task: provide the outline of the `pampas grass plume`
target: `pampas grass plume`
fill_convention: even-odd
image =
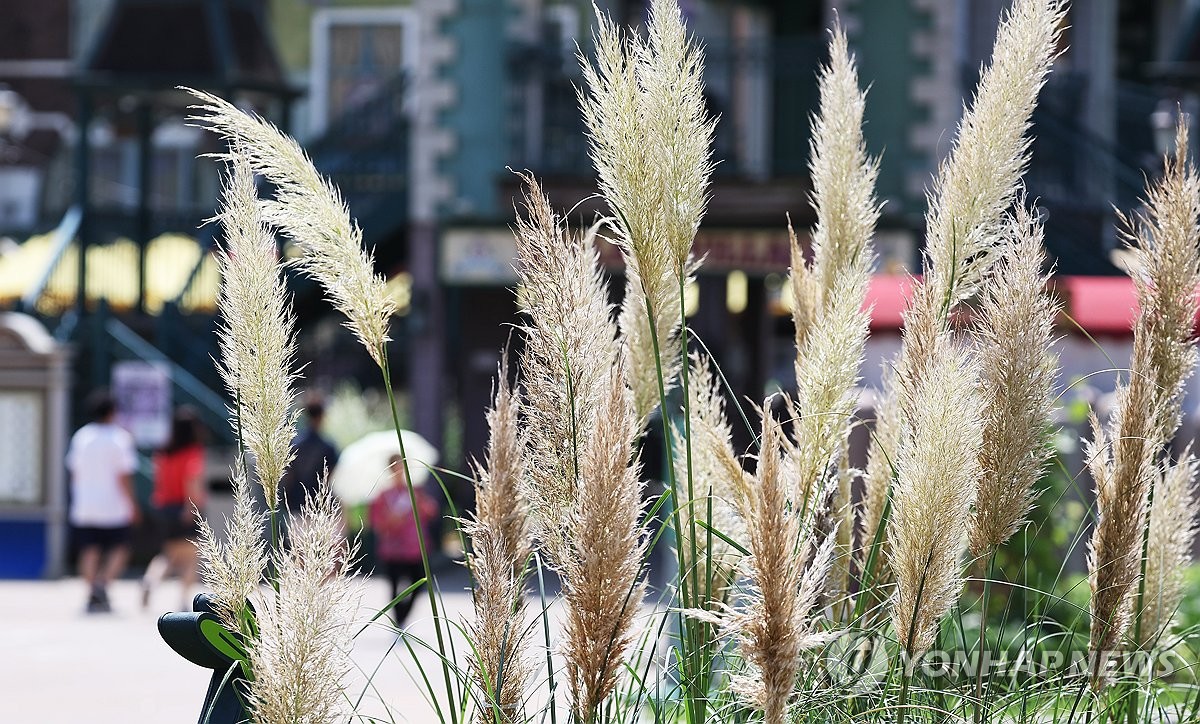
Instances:
[[[888,523],[889,561],[898,589],[892,608],[892,620],[898,641],[911,658],[925,652],[934,642],[940,621],[955,603],[962,588],[961,559],[967,546],[968,522],[980,473],[978,455],[981,445],[980,400],[975,388],[977,368],[964,349],[946,339],[933,360],[916,399],[906,401],[906,407],[915,411],[910,420],[911,432],[897,450],[893,514]]]
[[[265,515],[256,511],[250,484],[243,467],[237,464],[233,472],[234,512],[225,522],[226,535],[224,544],[217,536],[207,520],[199,517],[200,533],[197,543],[201,577],[204,585],[213,592],[215,614],[227,630],[249,637],[252,632],[245,626],[244,614],[247,603],[258,588],[267,566],[268,554],[264,543]]]
[[[1041,272],[1045,259],[1041,225],[1031,218],[1025,204],[1019,204],[1008,228],[1009,241],[1004,245],[1001,260],[992,277],[985,284],[976,336],[981,363],[981,384],[985,405],[983,440],[980,463],[982,472],[971,530],[971,551],[978,557],[998,548],[1017,531],[1035,502],[1034,487],[1052,453],[1051,434],[1054,403],[1053,385],[1058,363],[1052,351],[1054,322],[1061,306],[1044,291],[1049,277]]]
[[[342,684],[353,666],[350,656],[353,640],[353,626],[362,593],[348,571],[358,547],[346,541],[342,531],[342,513],[326,482],[311,496],[289,526],[289,547],[275,551],[275,585],[258,588],[252,598],[259,633],[248,650],[253,675],[248,685],[247,700],[258,724],[318,724],[346,720],[351,702]]]
[[[261,219],[252,171],[235,148],[227,170],[219,217],[225,232],[225,241],[218,256],[221,279],[218,304],[221,316],[218,338],[221,354],[220,371],[235,405],[235,433],[252,455],[268,507],[278,507],[278,485],[294,454],[291,448],[297,412],[292,409],[296,394],[294,387],[295,323],[276,256],[275,240]]]
[[[1180,421],[1183,386],[1197,362],[1193,331],[1197,310],[1195,291],[1200,282],[1200,180],[1188,159],[1186,124],[1178,124],[1176,156],[1167,159],[1163,178],[1148,189],[1145,212],[1128,223],[1132,262],[1130,266],[1139,308],[1134,325],[1134,341],[1129,382],[1117,389],[1115,407],[1106,429],[1093,417],[1094,438],[1088,447],[1089,467],[1096,484],[1098,518],[1089,546],[1089,578],[1092,592],[1090,650],[1094,655],[1119,649],[1132,621],[1134,598],[1141,573],[1141,555],[1149,508],[1150,484],[1158,473],[1156,457],[1175,433]],[[1093,686],[1104,686],[1103,671],[1093,671]]]
[[[525,420],[529,428],[529,464],[522,482],[522,494],[528,503],[535,536],[546,546],[551,564],[557,566],[569,556],[570,518],[575,506],[581,473],[578,462],[584,441],[597,424],[607,394],[611,367],[621,354],[606,285],[600,271],[594,231],[582,236],[568,231],[532,175],[523,177],[528,189],[515,228],[520,286],[517,300],[525,319],[522,329],[527,343],[522,357],[523,403]]]
[[[1162,646],[1163,639],[1170,629],[1184,595],[1184,574],[1192,559],[1191,551],[1197,533],[1200,507],[1195,487],[1200,461],[1188,449],[1181,457],[1180,462],[1163,464],[1155,475],[1153,498],[1149,518],[1142,604],[1138,629],[1138,645],[1146,649]]]
[[[520,399],[508,382],[508,366],[506,355],[500,364],[493,404],[488,413],[490,434],[486,464],[476,468],[476,511],[473,518],[464,524],[464,531],[471,539],[470,570],[475,582],[473,588],[474,620],[466,627],[476,653],[472,660],[477,685],[486,695],[486,702],[481,703],[477,717],[479,724],[499,724],[523,722],[522,712],[524,688],[533,671],[525,649],[530,631],[525,621],[524,583],[531,554],[526,506],[519,492],[519,483],[526,473],[527,434],[521,431],[519,421]]]
[[[750,476],[744,471],[732,445],[732,431],[726,416],[723,391],[713,371],[715,363],[706,355],[698,353],[692,356],[687,404],[683,414],[690,415],[692,483],[690,492],[687,484],[688,468],[686,443],[681,425],[676,425],[673,450],[676,479],[681,482],[677,491],[679,508],[686,512],[686,518],[701,521],[736,543],[745,545],[745,522],[738,512],[749,494]],[[702,526],[697,526],[695,543],[696,559],[692,558],[691,526],[682,526],[681,539],[677,544],[684,555],[684,567],[687,572],[712,560],[715,580],[726,580],[741,557],[735,547],[719,536],[708,534]],[[724,586],[713,594],[724,596]]]
[[[615,217],[616,239],[626,261],[626,292],[620,315],[620,327],[628,363],[629,382],[639,420],[644,421],[660,400],[659,369],[661,365],[663,388],[670,387],[681,365],[681,289],[695,271],[690,248],[706,207],[711,170],[710,149],[715,122],[706,113],[703,94],[703,60],[700,48],[688,38],[676,0],[652,0],[647,40],[625,36],[610,18],[598,12],[595,61],[581,57],[585,83],[578,96],[588,130],[592,160],[598,174],[600,190]]]
[[[927,221],[925,274],[931,301],[945,311],[974,294],[998,257],[1002,215],[1017,198],[1019,183],[1029,160],[1029,129],[1036,100],[1057,55],[1067,6],[1064,0],[1016,0],[999,26],[990,65],[984,68],[973,101],[961,119],[953,149],[940,168],[931,195]]]
[[[379,366],[384,367],[389,320],[396,308],[383,278],[374,273],[372,256],[362,247],[362,232],[352,220],[339,191],[319,173],[297,142],[263,119],[243,112],[225,100],[207,93],[186,89],[201,101],[190,120],[229,140],[236,147],[234,154],[275,185],[275,199],[260,202],[265,221],[295,240],[302,252],[298,267],[321,284],[334,307],[347,317],[346,323]]]
[[[737,638],[739,649],[750,669],[734,680],[734,687],[763,713],[767,724],[784,724],[804,651],[827,642],[829,637],[818,629],[816,610],[834,555],[836,536],[827,530],[824,539],[818,541],[816,527],[810,523],[824,513],[816,504],[805,515],[788,501],[792,486],[785,476],[782,455],[784,436],[778,421],[767,411],[763,417],[761,450],[757,471],[744,505],[749,557],[742,563],[749,582],[745,607],[730,610],[718,621]],[[808,550],[807,555],[796,555],[800,550]]]
[[[564,650],[571,693],[577,720],[591,723],[617,684],[634,637],[634,621],[642,602],[646,584],[639,579],[646,543],[640,519],[642,511],[642,485],[633,447],[640,430],[626,386],[623,366],[618,360],[609,370],[608,391],[599,408],[596,425],[583,440],[579,457],[580,477],[577,506],[572,519],[572,554],[562,567],[567,613]]]

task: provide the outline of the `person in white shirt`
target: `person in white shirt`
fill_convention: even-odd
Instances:
[[[141,517],[135,498],[132,477],[137,465],[136,449],[131,434],[114,423],[116,407],[112,397],[102,393],[91,400],[92,422],[82,427],[73,435],[67,452],[66,465],[71,476],[71,498],[68,515],[79,551],[79,569],[89,588],[87,612],[106,612],[111,610],[106,585],[122,573],[127,563],[130,529]]]

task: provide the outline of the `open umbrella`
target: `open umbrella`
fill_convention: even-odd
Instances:
[[[389,459],[400,452],[400,447],[394,430],[370,433],[347,446],[339,456],[338,462],[331,475],[331,485],[336,495],[347,505],[355,505],[365,503],[390,485]],[[401,430],[404,444],[412,486],[424,485],[429,476],[429,468],[437,463],[439,456],[438,452],[430,443],[417,433],[407,430]]]

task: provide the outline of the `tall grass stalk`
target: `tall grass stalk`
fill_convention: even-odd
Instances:
[[[333,306],[347,317],[347,324],[381,370],[407,478],[411,479],[387,357],[388,325],[396,307],[382,277],[374,272],[372,256],[363,248],[361,231],[351,218],[339,191],[316,170],[311,160],[296,141],[262,118],[243,112],[225,100],[204,92],[186,89],[200,101],[190,122],[219,134],[231,144],[226,157],[267,178],[275,187],[274,199],[258,199],[255,206],[265,224],[289,235],[299,246],[302,253],[296,266],[321,284]],[[425,532],[416,503],[415,492],[410,485],[409,492],[432,613],[448,703],[447,710],[455,713],[453,685],[442,622],[425,543]]]
[[[1106,427],[1093,417],[1094,438],[1089,447],[1089,467],[1096,482],[1098,518],[1089,546],[1089,577],[1092,593],[1089,649],[1097,662],[1092,673],[1092,688],[1099,690],[1108,678],[1100,664],[1106,655],[1121,648],[1132,626],[1138,639],[1143,609],[1138,591],[1143,591],[1151,491],[1162,449],[1180,425],[1183,386],[1195,366],[1197,354],[1193,337],[1197,306],[1194,291],[1200,281],[1200,181],[1188,158],[1187,124],[1178,123],[1175,155],[1166,159],[1163,179],[1148,189],[1145,213],[1125,221],[1131,252],[1130,270],[1140,308],[1135,321],[1132,361],[1128,382],[1118,388],[1114,411]]]
[[[646,38],[624,35],[610,18],[598,13],[594,62],[581,57],[586,87],[579,91],[582,111],[589,132],[591,156],[599,177],[600,190],[615,218],[616,239],[626,265],[626,292],[619,317],[621,337],[635,410],[642,421],[657,406],[662,411],[663,431],[671,461],[673,442],[668,418],[667,393],[678,374],[688,397],[687,334],[683,292],[694,271],[691,246],[705,208],[711,168],[710,147],[715,121],[707,115],[703,94],[703,56],[698,46],[688,36],[675,0],[652,0]],[[672,525],[676,533],[681,608],[710,608],[713,583],[707,569],[688,567],[698,562],[697,513],[691,504],[681,512],[684,486],[688,501],[697,501],[692,465],[689,416],[683,417],[686,479],[679,481],[671,464],[666,472],[672,496]],[[707,622],[681,617],[683,682],[687,718],[694,724],[704,721],[713,644]]]

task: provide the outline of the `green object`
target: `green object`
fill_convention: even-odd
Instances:
[[[159,618],[158,627],[161,637],[175,652],[196,665],[213,670],[208,689],[197,724],[236,724],[249,720],[250,716],[238,691],[241,682],[245,682],[249,668],[246,651],[240,636],[224,627],[214,614],[212,598],[206,594],[199,594],[194,599],[192,612],[169,612]]]

